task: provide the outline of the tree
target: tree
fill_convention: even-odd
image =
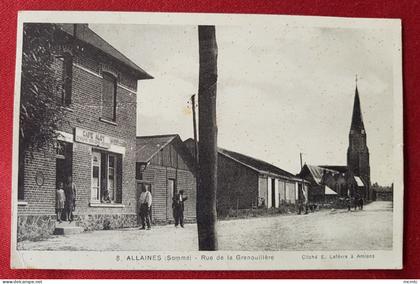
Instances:
[[[58,26],[50,24],[32,24],[24,24],[23,31],[22,63],[21,82],[20,110],[19,161],[19,184],[22,185],[23,171],[26,153],[30,152],[32,158],[32,153],[53,144],[57,136],[57,129],[62,125],[65,120],[64,111],[57,102],[61,87],[60,85],[61,81],[52,67],[54,60],[57,41],[57,34]]]
[[[23,31],[23,44],[21,86],[20,121],[20,151],[25,150],[39,150],[44,147],[52,144],[57,135],[56,131],[64,121],[64,111],[57,102],[58,94],[60,90],[60,81],[52,66],[55,55],[54,51],[55,37],[57,26],[49,24],[25,24]]]
[[[217,46],[214,26],[198,26],[199,42],[199,89],[198,93],[199,101],[199,170],[199,175],[197,189],[197,219],[199,246],[199,250],[218,250],[216,223],[217,219],[216,204],[217,178],[217,136],[216,113],[217,66]]]

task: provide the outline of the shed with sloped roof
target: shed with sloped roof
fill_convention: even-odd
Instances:
[[[193,158],[177,134],[170,134],[166,135],[140,136],[136,138],[136,177],[138,185],[137,195],[137,201],[141,190],[145,186],[149,188],[152,194],[153,199],[152,210],[152,221],[159,223],[171,223],[173,220],[172,203],[172,199],[178,191],[183,190],[188,199],[185,203],[185,207],[184,214],[186,221],[194,221],[196,217],[196,185],[195,170],[196,166]]]
[[[218,213],[223,215],[228,209],[248,209],[257,207],[276,208],[280,207],[280,203],[296,203],[299,199],[303,199],[306,193],[308,182],[298,178],[291,173],[265,161],[237,152],[218,147],[217,198],[217,207]],[[192,154],[194,147],[194,139],[189,139],[183,142]]]

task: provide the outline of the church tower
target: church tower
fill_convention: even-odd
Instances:
[[[362,116],[359,94],[357,86],[357,77],[356,79],[356,87],[354,101],[352,118],[349,136],[349,145],[347,153],[347,164],[348,168],[353,174],[353,175],[361,177],[361,178],[367,187],[367,190],[365,194],[365,199],[371,200],[372,198],[370,191],[370,175],[369,152],[367,145],[367,139]]]

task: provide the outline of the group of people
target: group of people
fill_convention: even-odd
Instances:
[[[140,230],[146,230],[144,229],[151,230],[151,217],[152,195],[150,191],[149,191],[147,187],[143,187],[139,199],[140,208],[139,211],[141,223]],[[189,198],[183,195],[185,191],[181,190],[175,194],[172,200],[172,207],[175,226],[177,228],[179,224],[184,229],[184,202]]]
[[[56,208],[57,220],[60,224],[63,220],[63,214],[64,216],[64,220],[67,221],[72,222],[74,217],[73,215],[76,205],[76,194],[77,192],[75,183],[72,180],[72,176],[68,176],[66,183],[62,182],[63,181],[58,182],[56,196]]]
[[[358,207],[361,210],[363,210],[364,201],[362,197],[357,195],[358,196],[351,197],[353,198],[348,198],[347,202],[348,202],[347,208],[348,206],[348,211],[350,211],[352,206],[354,207],[354,210],[357,210]]]

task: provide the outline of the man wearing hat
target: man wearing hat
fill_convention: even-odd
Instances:
[[[179,224],[183,229],[184,225],[184,203],[188,198],[183,195],[185,191],[181,190],[173,197],[172,209],[173,207],[173,213],[175,221],[175,226],[176,228]]]

